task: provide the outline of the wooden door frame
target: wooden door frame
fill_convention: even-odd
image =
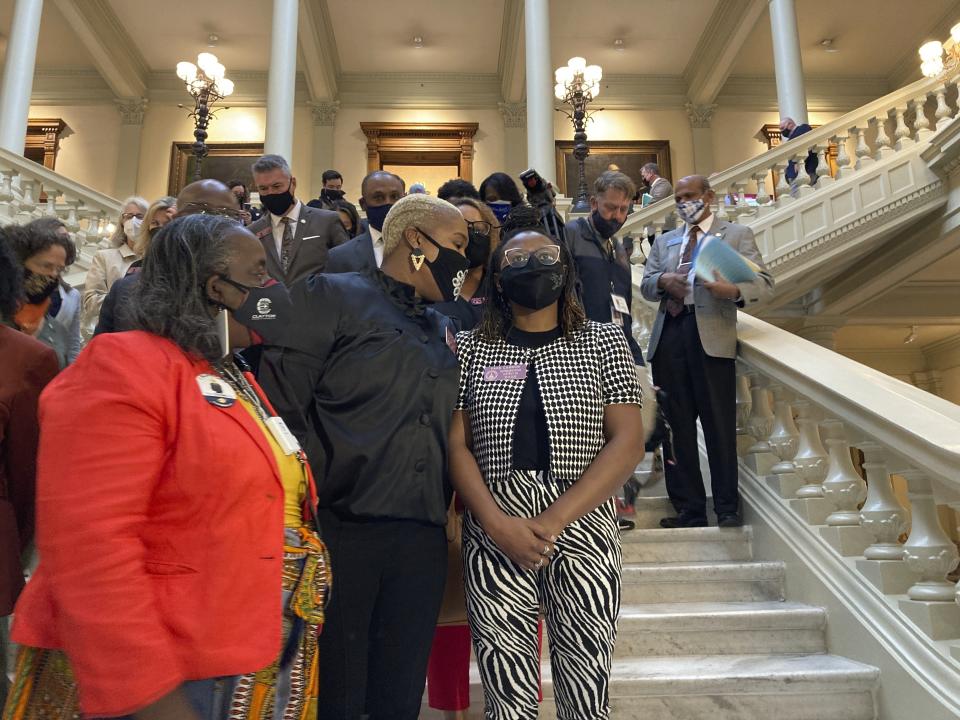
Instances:
[[[479,127],[479,123],[435,123],[361,122],[360,126],[367,139],[367,173],[384,168],[384,164],[395,165],[457,165],[460,178],[473,182],[474,137]]]

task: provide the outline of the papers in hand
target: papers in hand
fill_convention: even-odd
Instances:
[[[646,207],[653,202],[653,196],[648,193],[643,193],[641,197],[642,207]]]
[[[699,244],[694,263],[694,270],[697,276],[708,283],[716,280],[715,273],[718,273],[731,283],[744,283],[753,281],[760,271],[760,267],[740,254],[716,235],[706,235]]]

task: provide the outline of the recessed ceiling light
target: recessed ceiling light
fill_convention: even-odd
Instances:
[[[413,41],[413,47],[416,49],[420,49],[424,47],[424,42],[422,37],[418,35],[419,36],[414,36]]]
[[[215,33],[210,33],[207,38],[207,45],[212,48],[217,46],[217,44],[220,40],[219,36]]]
[[[832,38],[828,38],[821,40],[818,44],[825,52],[834,53],[839,52],[839,48],[835,46],[835,40]]]
[[[621,52],[625,50],[625,44],[623,39],[618,38],[613,41],[614,50]]]

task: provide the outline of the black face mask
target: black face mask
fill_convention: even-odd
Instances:
[[[287,289],[282,283],[272,280],[260,287],[244,285],[220,274],[220,279],[248,296],[236,310],[231,311],[235,320],[260,336],[265,344],[273,344],[279,341],[292,316],[292,304]]]
[[[296,202],[291,191],[292,183],[287,190],[280,193],[265,195],[261,195],[260,199],[262,203],[271,214],[278,216],[284,215],[291,207]]]
[[[371,207],[366,207],[366,215],[369,225],[378,231],[382,232],[384,222],[386,217],[393,205],[389,204]]]
[[[343,198],[346,193],[342,190],[323,188],[321,191],[321,197],[329,201],[334,202],[339,200]]]
[[[418,232],[422,235],[437,248],[439,252],[436,260],[426,262],[445,302],[455,301],[459,297],[464,279],[469,268],[469,262],[467,258],[451,248],[445,247],[436,242],[432,237],[418,228]]]
[[[51,296],[57,288],[59,278],[36,273],[28,269],[24,268],[24,294],[29,304],[40,304]]]
[[[509,266],[499,272],[499,280],[503,295],[510,301],[525,308],[539,310],[547,307],[558,300],[563,292],[565,281],[565,269],[560,262],[550,265],[545,265],[532,255],[525,266],[519,267]]]
[[[615,220],[608,220],[602,217],[599,210],[594,210],[591,215],[591,220],[594,227],[598,234],[605,240],[614,236],[617,232],[622,227],[623,223]]]
[[[468,233],[469,241],[466,251],[466,257],[469,263],[469,268],[475,268],[485,265],[489,256],[491,241],[490,234],[482,234],[471,229]]]

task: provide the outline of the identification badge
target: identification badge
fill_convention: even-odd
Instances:
[[[290,432],[282,418],[274,416],[267,419],[266,424],[273,437],[285,455],[294,455],[300,451],[300,445],[294,435]]]
[[[622,325],[622,316],[621,314],[614,305],[611,305],[611,323],[619,325]]]
[[[204,398],[211,404],[221,408],[229,408],[236,402],[237,396],[233,388],[220,377],[215,375],[207,374],[202,374],[197,376],[196,381]]]
[[[494,382],[510,380],[522,380],[526,379],[527,373],[527,365],[522,364],[512,365],[489,367],[484,370],[483,376],[484,382]]]
[[[618,312],[624,314],[630,314],[629,307],[625,298],[622,296],[615,294],[611,294],[612,306]]]

